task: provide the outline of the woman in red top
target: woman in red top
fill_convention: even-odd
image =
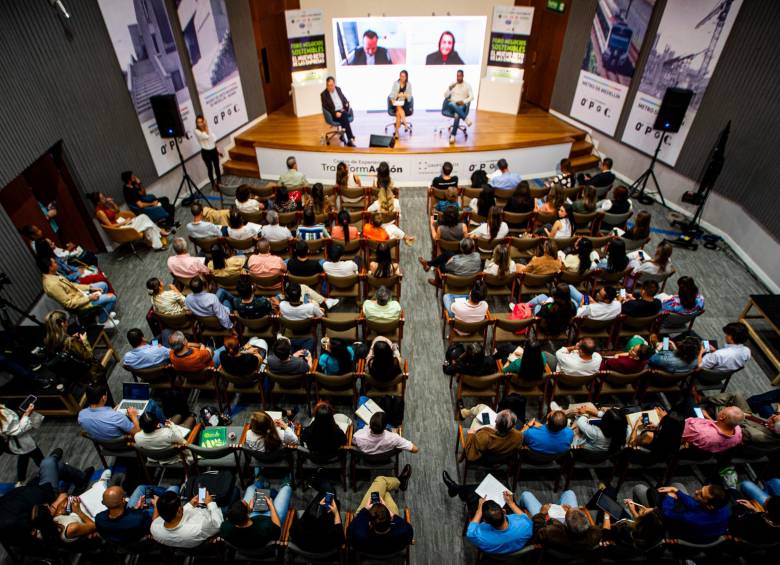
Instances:
[[[410,235],[406,235],[398,226],[393,223],[383,223],[382,213],[376,212],[371,215],[371,222],[363,226],[363,235],[366,239],[376,241],[386,241],[390,239],[403,239],[406,244],[410,246],[413,244],[416,238]]]
[[[145,238],[155,250],[164,250],[162,238],[168,236],[169,232],[161,229],[147,216],[143,214],[129,218],[120,216],[120,209],[113,199],[101,192],[95,192],[87,194],[87,198],[92,202],[95,207],[97,218],[103,226],[125,229],[129,228],[133,229],[143,234]],[[125,215],[132,214],[131,212],[126,212]]]

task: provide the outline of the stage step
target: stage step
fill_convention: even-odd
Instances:
[[[254,147],[252,146],[237,145],[229,150],[229,157],[233,160],[250,162],[257,163],[257,155]]]
[[[254,178],[260,178],[259,168],[257,162],[249,162],[245,161],[229,160],[223,164],[223,170],[225,174],[231,174],[236,176]]]
[[[572,158],[570,159],[573,172],[578,172],[586,170],[597,167],[600,160],[598,156],[588,154],[588,155]]]
[[[589,155],[593,152],[593,145],[589,142],[584,139],[573,142],[569,158],[573,159],[577,157]]]

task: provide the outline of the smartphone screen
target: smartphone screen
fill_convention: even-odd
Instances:
[[[481,418],[482,416],[482,424],[485,425],[489,425],[490,423],[490,414],[487,412],[483,412]]]
[[[156,339],[152,339],[152,343],[151,341],[152,346],[158,346],[159,341]]]
[[[703,340],[702,343],[705,352],[709,352],[710,348],[710,344],[708,340]]]
[[[627,297],[626,296],[626,289],[622,288],[624,289],[620,289],[620,296],[623,298]]]
[[[663,338],[662,347],[664,351],[668,351],[669,349],[669,340],[668,336]]]
[[[704,418],[703,412],[701,408],[699,407],[694,407],[693,410],[697,418]]]
[[[589,305],[589,301],[590,301],[589,297],[586,293],[583,298],[584,298],[584,303],[585,305]]]
[[[20,405],[19,408],[20,411],[25,411],[28,407],[31,404],[35,404],[37,401],[37,397],[34,395],[28,395],[23,401]]]
[[[378,504],[380,500],[379,493],[375,491],[371,493],[371,505]]]
[[[206,488],[204,487],[199,487],[198,492],[198,500],[199,504],[204,504],[206,495]]]
[[[649,425],[650,423],[650,419],[648,414],[647,413],[643,413],[642,416],[642,423],[645,427]]]
[[[329,507],[332,503],[334,495],[333,493],[327,492],[325,494],[325,501],[324,499],[325,506]]]

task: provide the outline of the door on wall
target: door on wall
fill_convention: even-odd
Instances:
[[[290,9],[300,9],[300,0],[251,0],[251,10],[255,40],[266,106],[269,113],[282,107],[290,101],[291,79],[290,60],[284,11]]]
[[[535,7],[531,35],[528,42],[526,53],[526,62],[524,72],[524,101],[545,109],[549,109],[569,16],[570,9],[568,5],[563,14],[547,9],[547,0],[515,0],[515,6],[531,6]]]
[[[0,190],[0,202],[13,223],[18,229],[31,223],[41,229],[46,237],[63,246],[68,242],[72,242],[92,251],[101,251],[105,248],[89,213],[71,175],[62,151],[62,144],[58,143],[45,153],[21,174]],[[49,209],[55,209],[57,214],[50,218],[46,216]]]

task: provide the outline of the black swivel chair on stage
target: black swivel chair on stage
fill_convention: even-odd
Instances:
[[[408,99],[408,104],[405,104],[405,111],[406,117],[412,116],[414,112],[414,98],[412,97]],[[387,99],[387,114],[395,118],[396,113],[396,107],[389,96]],[[409,135],[413,135],[413,124],[409,122],[408,127],[402,126]],[[388,133],[389,129],[395,127],[395,120],[385,125],[384,132]]]

